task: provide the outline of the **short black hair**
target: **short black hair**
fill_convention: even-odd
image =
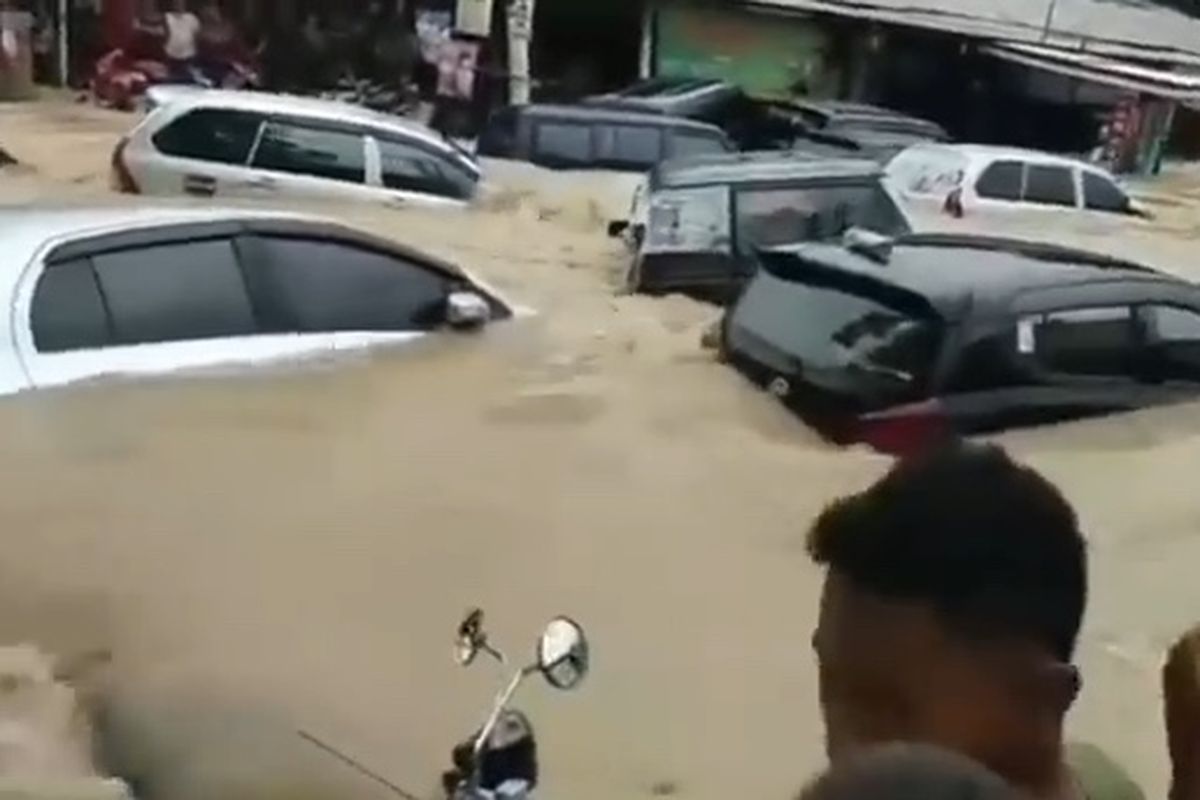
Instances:
[[[810,530],[807,546],[813,560],[847,577],[857,586],[884,597],[929,605],[956,633],[983,638],[1017,637],[1049,649],[1061,661],[1071,660],[1082,621],[1087,592],[1086,546],[1073,508],[1054,485],[1031,468],[1016,463],[999,447],[953,441],[895,463],[887,475],[863,492],[835,501],[823,511]]]
[[[798,800],[1019,800],[1020,794],[1002,778],[984,766],[961,754],[929,745],[909,743],[897,743],[873,748],[832,767],[803,789]]]

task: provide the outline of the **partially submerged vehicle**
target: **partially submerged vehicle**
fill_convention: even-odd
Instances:
[[[8,337],[0,352],[0,394],[59,386],[110,376],[149,376],[200,370],[244,368],[330,357],[335,354],[402,345],[433,335],[480,330],[514,315],[513,309],[486,286],[456,266],[404,246],[316,216],[280,212],[213,208],[28,206],[0,209],[0,230],[9,254],[0,278]]]
[[[1014,211],[1083,212],[1141,216],[1148,216],[1147,212],[1136,204],[1113,175],[1099,167],[1077,159],[1033,150],[980,145],[920,144],[900,152],[887,166],[887,180],[893,191],[907,201],[941,209],[954,216],[997,214]]]
[[[609,235],[623,237],[634,255],[625,283],[632,292],[696,291],[721,299],[735,291],[757,268],[756,252],[759,248],[836,237],[855,225],[893,236],[911,231],[907,217],[885,188],[879,163],[858,159],[832,159],[789,153],[755,153],[666,163],[650,173],[635,194],[629,219],[610,223]]]
[[[852,230],[842,243],[813,243],[762,251],[759,270],[723,318],[716,339],[722,357],[837,443],[863,442],[890,453],[912,452],[948,436],[1056,422],[1193,399],[1200,395],[1200,286],[1133,263],[1054,245],[976,236],[924,234],[889,238]]]

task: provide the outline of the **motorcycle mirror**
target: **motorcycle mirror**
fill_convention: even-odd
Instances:
[[[561,690],[571,690],[577,687],[586,676],[589,668],[589,647],[584,631],[577,623],[566,617],[559,617],[552,620],[545,629],[538,643],[538,668],[551,686]]]
[[[481,648],[481,643],[487,638],[482,629],[484,615],[482,609],[477,608],[470,611],[459,625],[456,640],[455,657],[457,662],[462,666],[468,666],[474,661]]]

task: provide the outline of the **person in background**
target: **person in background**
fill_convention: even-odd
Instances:
[[[1028,467],[1017,465],[1000,448],[956,442],[898,462],[868,490],[836,501],[822,512],[809,532],[807,547],[812,559],[826,571],[814,644],[819,667],[819,690],[829,757],[835,765],[869,746],[894,741],[923,742],[945,747],[977,760],[1029,795],[1044,800],[1141,800],[1141,789],[1096,747],[1063,744],[1064,718],[1080,691],[1080,676],[1072,661],[1087,597],[1086,547],[1074,510],[1051,483]]]
[[[165,60],[165,45],[167,38],[166,20],[159,8],[157,0],[141,0],[138,12],[133,21],[132,34],[127,54],[134,60]]]
[[[237,29],[225,15],[217,2],[211,0],[202,7],[200,18],[201,26],[197,36],[197,63],[206,76],[217,86],[241,85],[243,73],[249,70],[254,57],[245,45]]]
[[[165,15],[166,38],[164,48],[165,54],[172,80],[194,81],[193,70],[197,53],[197,39],[201,26],[199,19],[188,9],[186,0],[171,0],[170,10]]]
[[[802,790],[796,800],[1021,800],[1022,795],[998,775],[976,762],[960,754],[929,745],[896,743],[871,749],[822,773]]]

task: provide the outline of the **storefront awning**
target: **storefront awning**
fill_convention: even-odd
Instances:
[[[1093,54],[1040,46],[1014,43],[994,43],[980,47],[981,52],[1029,67],[1125,90],[1139,92],[1162,98],[1191,104],[1200,103],[1200,75],[1163,70]]]

